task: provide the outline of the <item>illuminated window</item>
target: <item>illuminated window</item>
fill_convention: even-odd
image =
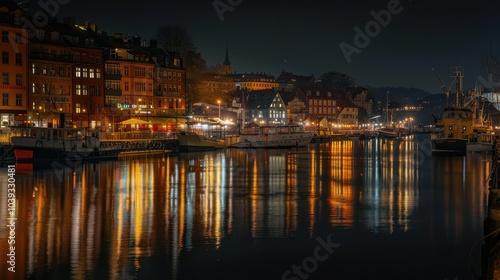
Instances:
[[[75,113],[81,113],[81,104],[80,103],[76,103],[75,106]]]
[[[75,77],[81,77],[81,68],[80,67],[76,67],[75,70]]]

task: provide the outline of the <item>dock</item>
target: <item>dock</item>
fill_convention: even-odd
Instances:
[[[484,240],[482,247],[481,258],[483,279],[489,280],[500,279],[500,148],[498,145],[494,147],[494,152],[492,158],[492,168],[489,179],[488,213],[486,218],[484,221],[484,237],[480,240]]]

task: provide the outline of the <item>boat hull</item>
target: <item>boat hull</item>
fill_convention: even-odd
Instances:
[[[439,138],[437,139],[433,139],[432,142],[432,152],[437,154],[440,153],[447,153],[462,154],[466,153],[467,147],[467,140],[465,139],[443,138]]]
[[[182,134],[178,136],[179,144],[179,149],[178,147],[179,152],[193,152],[212,151],[216,149],[221,147],[217,141],[207,140],[201,136],[193,133],[194,134]]]
[[[476,153],[492,153],[494,150],[494,144],[490,143],[467,143],[467,144],[466,148],[467,152]]]
[[[312,140],[314,136],[312,133],[296,133],[292,134],[284,134],[262,135],[240,135],[240,142],[232,146],[234,147],[241,148],[281,148],[302,147],[307,146]]]

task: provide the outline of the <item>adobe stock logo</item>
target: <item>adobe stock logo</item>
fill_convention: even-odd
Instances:
[[[340,48],[343,53],[346,60],[349,64],[352,62],[351,56],[354,54],[360,54],[362,49],[366,48],[370,43],[372,38],[378,36],[381,32],[381,30],[389,25],[392,19],[392,15],[396,15],[401,13],[403,9],[399,0],[390,0],[387,4],[387,9],[376,12],[373,9],[370,13],[374,20],[368,22],[365,26],[363,30],[357,26],[354,29],[355,33],[353,41],[354,45],[344,42],[340,43]]]
[[[239,6],[243,1],[244,0],[225,0],[228,2],[226,3],[220,0],[215,0],[212,4],[217,13],[218,16],[221,22],[224,21],[224,13],[226,12],[230,12],[234,11],[235,7]]]
[[[327,242],[320,237],[316,238],[316,242],[320,244],[314,249],[312,256],[304,258],[301,265],[292,265],[291,270],[288,270],[283,273],[281,279],[284,280],[301,280],[308,279],[310,274],[316,271],[319,267],[319,263],[327,260],[333,253],[336,248],[340,247],[340,244],[331,242],[331,233],[327,238]]]

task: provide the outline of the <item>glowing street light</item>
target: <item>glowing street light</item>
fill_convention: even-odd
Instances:
[[[220,120],[221,116],[221,101],[219,100],[217,101],[219,106],[219,112],[218,117]]]

